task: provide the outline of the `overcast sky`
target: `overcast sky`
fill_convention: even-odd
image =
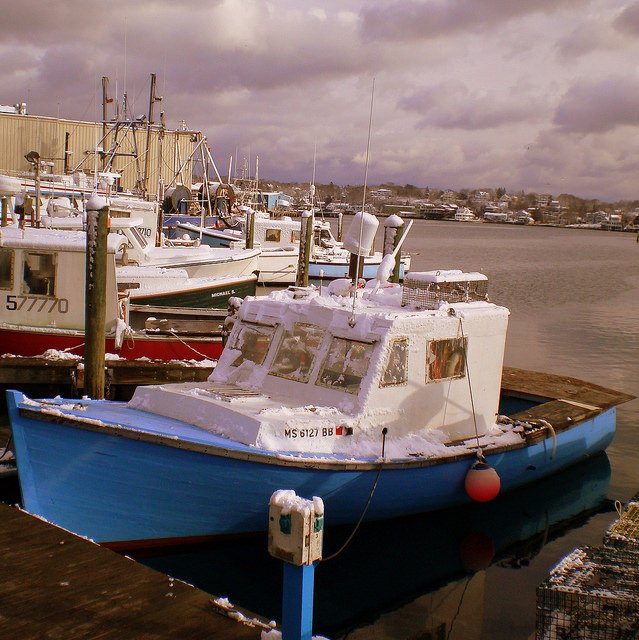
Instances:
[[[113,94],[127,92],[135,114],[148,111],[149,75],[156,72],[168,124],[174,127],[182,120],[206,134],[221,173],[228,171],[229,156],[259,158],[260,177],[299,181],[311,180],[315,144],[317,148],[316,182],[362,185],[373,79],[375,83],[368,184],[386,181],[452,189],[502,186],[512,192],[521,190],[614,200],[639,198],[639,1],[617,0],[262,0],[109,0],[64,1],[24,0],[3,4],[0,46],[0,104],[27,101],[30,114],[97,120],[101,118],[101,76],[109,76]]]

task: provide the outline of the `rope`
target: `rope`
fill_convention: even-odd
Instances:
[[[200,356],[204,359],[209,359],[209,356],[206,355],[198,351],[193,347],[183,340],[181,339],[177,333],[173,331],[168,332],[172,335],[188,348],[192,350],[195,353]]]
[[[557,436],[553,425],[546,420],[541,418],[529,421],[521,420],[516,420],[504,415],[499,415],[497,418],[497,423],[502,424],[507,424],[512,426],[513,430],[520,428],[524,430],[542,427],[549,431],[553,440],[553,446],[550,458],[551,460],[555,457],[557,448]]]
[[[464,359],[464,363],[466,371],[466,375],[468,382],[471,406],[474,428],[478,451],[478,457],[483,460],[483,455],[479,440],[474,401],[470,372],[468,367],[467,352],[466,348],[463,349]],[[460,315],[459,320],[459,324],[462,340],[466,339],[465,338],[463,327],[462,317]]]
[[[0,456],[0,460],[1,460],[6,456],[9,451],[9,449],[8,448],[12,440],[12,434],[10,434],[6,442],[2,453]]]
[[[85,343],[81,343],[75,346],[66,348],[62,350],[63,353],[70,352],[81,347],[85,346]]]
[[[466,583],[464,586],[459,602],[457,610],[451,619],[451,623],[450,627],[446,636],[446,640],[449,640],[455,623],[458,617],[468,588],[471,580],[473,576],[466,578]]]
[[[376,477],[363,510],[354,528],[346,540],[338,550],[329,556],[321,560],[324,562],[331,560],[338,556],[346,548],[353,538],[358,530],[366,514],[374,496],[383,468],[383,461],[382,461],[377,472]],[[385,426],[382,430],[382,459],[384,458],[385,452],[385,441],[388,430]]]

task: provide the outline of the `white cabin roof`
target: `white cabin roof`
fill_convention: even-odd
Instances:
[[[85,252],[87,240],[85,231],[26,227],[22,229],[16,226],[0,228],[0,246],[21,249],[33,249],[59,251],[70,251]],[[118,252],[127,242],[126,237],[110,233],[107,237],[107,252],[112,253]]]

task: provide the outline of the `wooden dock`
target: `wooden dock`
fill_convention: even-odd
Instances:
[[[10,388],[22,390],[28,393],[32,387],[45,386],[49,389],[60,389],[60,393],[76,397],[81,396],[84,384],[84,371],[81,358],[65,359],[50,359],[42,357],[22,357],[0,356],[0,388]],[[198,382],[205,381],[212,371],[214,366],[208,361],[199,366],[196,362],[135,360],[106,360],[105,366],[106,370],[105,375],[107,391],[107,397],[126,396],[127,390],[132,390],[139,385],[178,382]],[[58,392],[47,391],[48,395],[57,395]]]
[[[90,640],[116,639],[120,640],[193,639],[257,640],[266,625],[251,614],[236,610],[228,611],[215,604],[211,595],[142,565],[134,561],[27,514],[14,507],[0,503],[0,552],[3,563],[3,578],[0,582],[0,621],[2,638],[21,640],[39,639]],[[253,626],[237,621],[245,617],[251,618]]]

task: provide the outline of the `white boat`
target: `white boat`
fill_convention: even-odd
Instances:
[[[254,246],[260,250],[257,269],[259,282],[272,285],[286,285],[295,282],[299,256],[299,244],[301,224],[299,219],[295,220],[287,216],[279,218],[271,218],[256,212],[254,226]],[[238,229],[228,228],[207,228],[189,223],[176,223],[176,231],[177,237],[185,235],[206,245],[219,248],[224,247],[236,249],[243,248],[246,242],[245,225],[243,220]]]
[[[213,277],[223,277],[247,275],[257,272],[260,249],[218,249],[199,244],[176,246],[167,243],[157,246],[146,238],[143,229],[143,219],[135,216],[125,218],[111,218],[110,223],[110,231],[124,236],[128,242],[118,255],[118,262],[123,266],[152,267],[170,269],[182,269],[190,278]],[[83,215],[61,217],[43,216],[42,221],[45,227],[60,229],[81,229],[83,225]]]
[[[479,220],[472,212],[469,208],[465,207],[459,207],[456,211],[453,219],[456,221],[469,222],[474,222]]]
[[[86,247],[86,236],[85,232],[10,226],[0,229],[0,289],[3,295],[0,310],[0,352],[26,357],[42,355],[50,349],[82,355],[84,351]],[[213,359],[218,357],[222,348],[220,331],[213,331],[220,324],[218,319],[211,321],[208,335],[176,335],[176,331],[163,333],[156,328],[133,330],[130,321],[130,299],[126,292],[119,292],[116,277],[116,256],[128,242],[123,235],[109,234],[108,241],[105,297],[106,313],[104,330],[106,352],[128,359],[145,358],[166,360],[179,359]]]

